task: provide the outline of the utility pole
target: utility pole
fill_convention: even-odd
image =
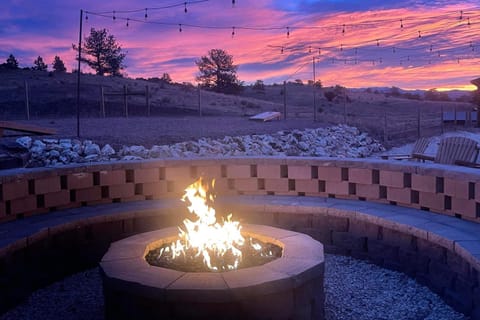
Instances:
[[[316,102],[316,91],[315,93],[316,77],[315,60],[315,55],[313,58],[313,105],[314,121],[317,121],[317,117]]]
[[[83,12],[82,8],[80,11],[80,23],[79,34],[78,55],[78,59],[77,80],[77,98],[76,105],[77,111],[76,109],[77,117],[77,137],[80,137],[80,75],[81,69],[80,71],[81,63],[81,56],[82,34]]]

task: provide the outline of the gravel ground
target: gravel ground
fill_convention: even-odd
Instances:
[[[454,311],[426,287],[422,286],[404,274],[384,269],[374,265],[348,257],[332,255],[326,255],[325,289],[326,297],[326,320],[461,320],[467,320],[468,318]],[[0,320],[16,320],[21,319],[38,320],[42,319],[59,320],[71,320],[84,319],[99,320],[104,319],[103,310],[103,298],[100,274],[98,267],[74,275],[43,289],[34,292],[27,302],[1,316]]]

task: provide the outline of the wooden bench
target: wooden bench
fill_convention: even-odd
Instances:
[[[476,166],[476,163],[480,148],[477,141],[464,137],[449,137],[441,139],[439,147],[435,156],[431,156],[419,154],[414,155],[421,160],[427,160],[442,164],[452,164],[472,166]]]
[[[20,123],[9,121],[0,121],[0,137],[2,137],[4,133],[5,130],[17,131],[22,132],[33,134],[42,135],[52,135],[57,133],[58,132],[54,129],[36,126],[34,125]]]

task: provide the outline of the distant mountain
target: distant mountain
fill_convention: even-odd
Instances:
[[[391,93],[392,87],[369,87],[367,88],[349,88],[348,90],[352,91],[353,92],[363,92],[368,89],[369,89],[373,92],[379,92],[385,94]],[[472,93],[472,91],[462,90],[451,90],[449,91],[443,91],[448,93],[448,95],[451,100],[455,100],[461,97],[466,96],[470,96]],[[410,90],[398,88],[400,93],[405,94],[405,93],[416,94],[420,95],[420,97],[424,97],[425,92],[429,90],[424,90],[418,89]]]

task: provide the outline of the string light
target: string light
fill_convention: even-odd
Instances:
[[[89,15],[95,15],[103,17],[111,17],[114,21],[118,20],[122,20],[126,21],[126,26],[129,27],[131,21],[137,21],[141,22],[174,27],[176,23],[171,23],[156,21],[148,21],[139,20],[133,17],[122,17],[119,13],[144,13],[145,20],[147,20],[149,10],[155,10],[178,6],[178,4],[156,8],[143,8],[139,10],[121,11],[111,11],[102,13],[85,11],[85,20],[89,20]],[[234,27],[184,24],[177,24],[179,32],[183,32],[183,26],[204,29],[224,29],[231,28],[231,36],[234,37],[236,33],[236,29],[252,30],[257,31],[265,31],[285,29],[287,38],[290,38],[290,26],[284,27],[278,27],[272,26],[262,27],[238,26]],[[356,57],[358,55],[356,44],[362,47],[367,46],[370,41],[376,41],[376,46],[380,48],[380,38],[373,40],[365,40],[360,43],[355,44],[349,43],[349,47],[353,49]],[[335,26],[293,26],[295,28],[307,30],[319,29],[324,30],[335,27],[338,31],[338,24]],[[467,20],[467,26],[471,25],[470,17],[466,15],[473,15],[470,11],[467,13],[460,10],[460,16],[457,16],[459,20]],[[188,12],[187,5],[193,3],[205,2],[209,0],[200,0],[196,1],[186,1],[181,3],[186,14]],[[421,48],[401,48],[389,46],[394,54],[398,50],[421,50]],[[288,47],[288,51],[306,50],[305,46]],[[438,27],[437,30],[428,32],[428,38],[430,38],[430,34],[441,34],[449,29],[442,31]],[[476,51],[472,41],[471,40],[467,49],[463,45],[463,50]],[[400,27],[403,31],[405,27],[403,18],[399,20],[395,19],[390,20],[391,22],[400,21]],[[381,22],[374,22],[372,23],[359,23],[358,26],[366,25],[373,26]],[[439,16],[433,16],[419,18],[419,20],[431,21],[429,20]],[[454,49],[441,50],[448,51],[447,55],[443,54],[443,57],[447,57],[452,54]],[[342,28],[342,36],[346,31],[346,24],[341,24]],[[376,58],[372,63],[378,62],[383,63],[383,58]],[[452,19],[452,11],[448,15],[444,13],[443,17]],[[340,51],[345,52],[350,52],[350,50],[344,50],[343,44],[340,44]],[[313,45],[308,45],[308,53],[312,53]],[[418,30],[418,39],[423,37],[421,30]],[[429,44],[429,52],[433,52],[433,44]],[[431,63],[431,59],[423,59],[423,63]],[[354,60],[342,59],[338,61],[344,60],[344,64],[348,64],[348,62]],[[281,50],[282,55],[287,48],[282,45]],[[440,51],[437,51],[438,58],[442,57]],[[318,48],[318,54],[322,55],[321,48]],[[410,56],[407,56],[406,61],[410,61]],[[322,47],[327,50],[327,59],[328,57],[328,48]],[[232,0],[232,7],[236,2]],[[359,61],[355,58],[355,65]],[[332,63],[335,63],[335,58],[333,58]],[[459,63],[460,58],[457,58],[457,62]],[[380,23],[385,24],[385,20]],[[459,55],[462,53],[454,53]],[[355,24],[352,26],[355,28]],[[414,59],[418,59],[416,56]]]

